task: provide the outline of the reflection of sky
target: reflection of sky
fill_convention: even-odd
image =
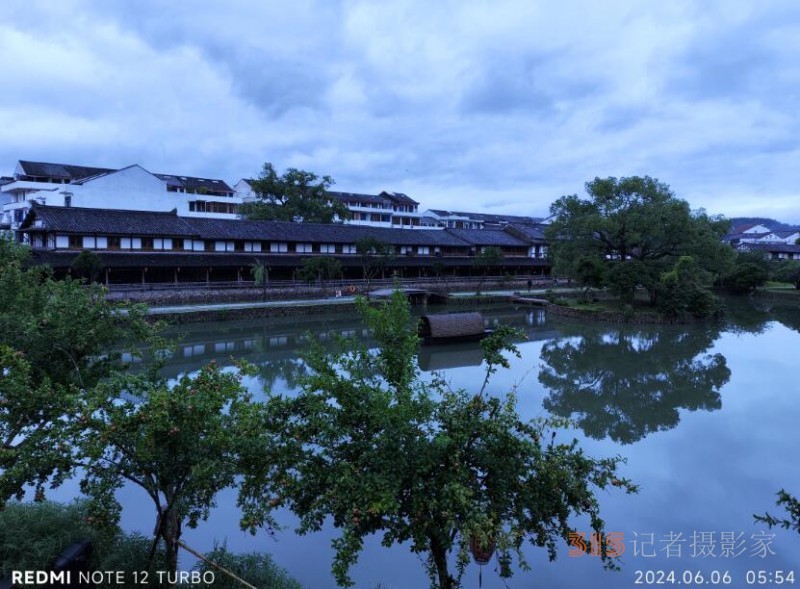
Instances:
[[[716,411],[680,411],[680,423],[672,430],[654,433],[626,446],[607,440],[594,440],[573,432],[591,457],[622,455],[629,460],[620,473],[641,486],[640,494],[629,496],[613,490],[599,494],[607,530],[625,533],[627,553],[622,557],[623,572],[604,572],[595,557],[570,558],[564,545],[556,562],[548,564],[545,551],[531,548],[528,552],[533,571],[518,573],[507,585],[516,588],[543,587],[634,588],[635,570],[674,570],[679,578],[683,571],[729,571],[733,587],[745,587],[747,570],[793,570],[800,583],[799,535],[776,529],[772,547],[776,554],[763,559],[749,555],[753,542],[750,536],[764,527],[753,523],[752,513],[783,514],[774,506],[775,494],[781,487],[800,495],[800,478],[795,463],[800,434],[795,426],[800,420],[800,406],[798,402],[796,350],[800,348],[800,334],[774,322],[760,335],[723,333],[707,353],[723,353],[732,376],[721,392],[722,408]],[[229,549],[242,552],[265,551],[309,588],[335,588],[330,572],[332,530],[300,538],[288,529],[271,538],[264,534],[254,538],[239,531],[234,492],[220,494],[219,506],[208,522],[186,533],[186,542],[195,549],[209,550],[215,540],[227,540]],[[384,549],[377,539],[367,545],[352,573],[358,587],[374,588],[379,582],[392,588],[427,587],[422,562],[405,547]],[[541,405],[547,391],[537,380],[543,340],[520,343],[521,358],[511,358],[512,370],[498,370],[489,387],[497,395],[516,386],[520,411],[526,418],[545,415]],[[718,554],[722,532],[744,533],[746,552],[737,558],[691,557],[691,534],[712,532]],[[150,535],[153,525],[153,510],[143,492],[126,488],[121,498],[125,506],[123,525]],[[443,372],[454,387],[478,388],[485,375],[480,367],[468,366]],[[666,557],[662,539],[672,532],[683,534],[682,557]],[[653,534],[655,558],[633,555],[634,533],[642,540]],[[489,589],[505,587],[489,565],[484,567],[483,586]],[[477,567],[472,566],[464,579],[464,587],[477,587]],[[63,498],[75,493],[76,484],[57,492]],[[291,529],[293,516],[283,513],[283,520]],[[577,529],[588,531],[585,522],[576,521]],[[277,391],[284,385],[279,379],[274,386]]]

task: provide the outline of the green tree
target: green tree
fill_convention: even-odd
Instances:
[[[790,283],[794,285],[795,289],[800,290],[800,261],[796,260],[782,260],[772,268],[771,276],[773,280]]]
[[[0,509],[12,496],[23,497],[27,483],[34,486],[37,498],[43,497],[46,484],[53,475],[52,485],[58,485],[70,473],[72,454],[63,426],[75,418],[83,395],[115,369],[123,367],[119,353],[112,353],[111,349],[135,349],[135,345],[154,333],[144,321],[144,307],[108,303],[101,285],[82,286],[77,280],[54,281],[48,268],[28,265],[29,249],[6,240],[0,240],[0,362],[3,368],[0,376]]]
[[[89,250],[84,250],[72,262],[71,267],[78,277],[85,279],[89,282],[96,282],[104,267],[102,260],[98,254]]]
[[[574,276],[578,283],[584,287],[583,295],[585,299],[592,289],[601,289],[605,285],[606,279],[607,267],[603,260],[594,256],[583,256],[576,261],[574,271]]]
[[[699,269],[694,259],[690,256],[681,256],[671,271],[663,273],[661,279],[661,287],[658,291],[658,308],[665,315],[669,317],[675,317],[686,314],[690,314],[697,317],[705,317],[719,312],[720,306],[716,297],[710,290],[710,277]]]
[[[254,281],[254,285],[262,288],[262,300],[266,300],[267,296],[267,289],[269,282],[269,267],[265,265],[260,260],[256,260],[250,267],[250,271]]]
[[[765,284],[770,277],[770,267],[769,263],[760,252],[742,252],[737,255],[733,266],[730,271],[723,275],[719,281],[723,288],[734,294],[749,294],[755,291],[757,287]]]
[[[284,173],[279,175],[271,163],[265,163],[258,179],[252,181],[251,186],[257,197],[257,201],[243,204],[240,209],[241,215],[248,219],[317,223],[327,223],[340,222],[350,218],[350,212],[344,204],[330,195],[327,190],[335,183],[329,175],[320,177],[314,173],[289,167]]]
[[[800,533],[800,501],[795,497],[783,489],[777,493],[778,497],[776,504],[786,510],[788,517],[778,518],[767,513],[763,515],[754,514],[755,521],[765,523],[771,528],[777,526],[787,529],[791,529]]]
[[[339,260],[330,256],[314,256],[305,258],[299,271],[299,275],[301,279],[310,285],[315,281],[319,281],[320,288],[323,286],[323,281],[327,279],[334,279],[342,276],[342,266]]]
[[[314,345],[307,359],[310,370],[297,397],[270,396],[266,421],[260,426],[262,445],[254,444],[243,458],[245,474],[240,495],[245,527],[255,528],[263,524],[271,509],[286,505],[300,517],[299,533],[317,531],[329,517],[342,534],[332,542],[335,553],[333,573],[340,586],[352,585],[349,573],[367,536],[382,533],[384,546],[407,542],[414,552],[425,556],[432,588],[455,589],[469,561],[470,544],[496,548],[501,577],[511,577],[514,557],[526,567],[522,547],[527,542],[547,549],[551,559],[556,557],[558,540],[570,537],[569,515],[587,514],[594,530],[603,530],[596,491],[612,486],[635,490],[628,481],[615,478],[620,458],[596,460],[585,456],[574,440],[557,443],[549,421],[520,419],[512,392],[501,399],[480,391],[451,390],[441,378],[423,382],[413,361],[419,340],[410,325],[409,303],[398,291],[387,304],[374,310],[361,299],[358,305],[377,341],[377,350],[369,350],[354,340],[342,340],[340,349],[332,354]],[[510,347],[500,335],[486,343],[488,373],[506,362],[502,352]],[[602,551],[603,560],[610,563],[612,554]]]
[[[478,253],[473,260],[473,265],[477,270],[481,272],[481,279],[476,290],[476,294],[480,294],[483,282],[484,282],[489,271],[496,268],[502,261],[504,257],[502,250],[496,246],[487,246]]]
[[[140,486],[147,494],[153,503],[156,528],[153,551],[158,541],[162,540],[169,570],[176,571],[177,555],[183,525],[193,527],[207,518],[219,491],[235,484],[237,448],[253,433],[246,426],[253,421],[248,413],[258,409],[241,383],[242,373],[253,373],[249,367],[240,365],[240,371],[224,371],[213,361],[201,369],[196,376],[183,375],[173,387],[157,374],[158,366],[143,374],[120,373],[102,383],[83,401],[81,415],[71,425],[78,465],[82,468],[81,490],[90,497],[90,512],[98,526],[116,525],[121,511],[114,492],[127,482]]]
[[[715,276],[725,273],[732,262],[733,251],[720,241],[728,228],[728,221],[718,217],[709,217],[703,210],[692,212],[687,202],[676,197],[667,185],[649,177],[597,178],[586,184],[587,200],[574,195],[561,197],[550,207],[554,219],[546,231],[555,272],[576,278],[576,262],[585,256],[601,260],[606,265],[608,287],[624,300],[632,302],[636,288],[640,286],[646,289],[652,302],[656,302],[662,274],[671,270],[680,257],[686,255],[694,257],[699,267]]]
[[[356,248],[357,252],[360,256],[363,272],[363,276],[366,281],[366,291],[369,295],[371,280],[379,274],[383,277],[386,267],[395,259],[395,251],[393,246],[382,241],[374,237],[365,237],[360,239],[356,243]]]
[[[0,342],[23,354],[30,365],[34,383],[39,383],[46,377],[53,383],[74,384],[80,387],[90,387],[107,373],[119,358],[119,354],[111,354],[108,350],[124,348],[140,340],[152,332],[144,320],[146,307],[112,303],[106,300],[104,288],[100,285],[82,286],[78,280],[54,280],[48,267],[29,265],[29,249],[6,240],[0,240]]]

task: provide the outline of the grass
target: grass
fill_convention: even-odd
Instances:
[[[138,534],[127,534],[118,529],[102,535],[87,522],[87,505],[84,500],[67,504],[45,501],[30,503],[10,502],[0,512],[0,579],[9,578],[12,570],[48,570],[57,556],[67,547],[77,541],[88,540],[92,541],[91,570],[124,571],[124,578],[133,579],[132,572],[146,570],[152,539]],[[217,547],[208,557],[212,559],[218,558],[221,563],[258,587],[268,587],[272,589],[301,589],[300,584],[274,563],[269,555],[256,553],[243,555],[230,553],[223,547]],[[159,550],[152,566],[150,579],[156,579],[154,572],[166,570],[163,551]],[[241,587],[238,583],[233,583],[221,573],[216,573],[215,588]],[[97,589],[107,587],[102,583]],[[114,583],[108,587],[119,587]]]
[[[800,293],[795,287],[792,283],[781,282],[773,281],[769,281],[762,287],[766,290],[773,291],[782,291],[780,292],[789,291],[796,291]]]

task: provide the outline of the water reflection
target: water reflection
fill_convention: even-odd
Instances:
[[[605,573],[594,557],[570,558],[563,543],[557,562],[549,563],[545,552],[531,547],[526,554],[534,570],[519,573],[508,585],[496,577],[491,566],[483,568],[484,589],[604,587],[637,588],[635,570],[679,570],[731,572],[734,587],[744,586],[747,570],[797,568],[797,533],[775,529],[774,555],[763,559],[749,556],[693,558],[690,545],[693,532],[712,534],[717,541],[723,533],[743,533],[747,542],[762,529],[753,525],[752,514],[772,509],[777,489],[800,490],[800,475],[793,462],[800,439],[800,406],[797,402],[797,366],[792,354],[800,345],[800,312],[796,309],[770,316],[768,311],[743,304],[728,316],[733,320],[722,332],[697,326],[685,327],[620,328],[588,325],[545,316],[539,309],[503,307],[481,309],[489,327],[502,321],[524,329],[529,341],[520,345],[522,358],[511,358],[512,369],[496,373],[496,390],[505,391],[531,370],[551,373],[554,387],[527,381],[520,393],[520,410],[531,416],[542,414],[542,398],[552,410],[586,420],[594,439],[577,432],[580,443],[591,456],[623,455],[629,460],[624,474],[643,488],[637,496],[610,495],[601,501],[608,530],[624,532],[628,548],[621,573]],[[353,333],[362,338],[364,328],[354,315],[222,322],[181,326],[184,348],[167,368],[172,374],[195,370],[212,358],[222,361],[229,355],[244,357],[261,367],[261,377],[248,385],[256,396],[266,382],[274,392],[290,391],[303,366],[299,356],[308,343],[307,334],[329,341],[333,334]],[[240,552],[265,551],[310,589],[335,589],[330,572],[332,527],[327,525],[320,533],[301,537],[291,533],[297,522],[290,513],[279,514],[286,529],[273,536],[253,537],[239,531],[235,492],[223,491],[211,519],[196,530],[187,530],[186,543],[201,550],[210,550],[215,540],[227,540],[229,549]],[[404,546],[386,550],[377,537],[368,541],[354,573],[357,587],[427,587],[420,561]],[[428,357],[420,356],[420,368],[443,370],[454,388],[474,386],[484,373],[475,363],[478,344],[461,348],[430,348]],[[148,534],[140,515],[150,499],[123,488],[124,528]],[[687,541],[682,558],[671,558],[664,550],[665,538],[679,531]],[[657,541],[655,558],[635,554],[634,540],[653,533]],[[465,587],[479,586],[478,567],[471,565],[465,577]],[[64,501],[80,493],[75,484],[60,490]],[[575,529],[589,529],[579,519]],[[661,436],[646,434],[668,428]]]
[[[719,329],[694,327],[683,330],[664,326],[648,328],[615,327],[611,329],[583,326],[581,335],[547,342],[542,348],[539,381],[550,391],[543,403],[544,408],[556,415],[573,418],[588,436],[597,439],[608,437],[615,441],[628,444],[639,440],[653,432],[674,428],[680,420],[679,409],[713,411],[721,408],[720,388],[729,380],[731,373],[723,355],[706,353],[720,333]]]
[[[326,346],[332,346],[337,338],[354,338],[370,347],[371,341],[368,331],[358,317],[352,315],[320,316],[282,318],[185,325],[168,330],[166,337],[179,341],[174,352],[164,368],[164,374],[169,378],[177,378],[180,374],[194,372],[211,360],[224,362],[231,358],[244,358],[259,366],[259,378],[265,389],[291,390],[297,388],[298,379],[306,372],[301,355],[312,339]],[[503,323],[519,327],[530,341],[539,341],[559,337],[560,331],[547,326],[544,310],[502,305],[482,310],[487,328],[495,328]],[[482,360],[482,350],[478,343],[431,346],[421,348],[418,357],[418,366],[425,372],[480,365]],[[453,309],[431,307],[414,309],[418,314],[439,312]]]

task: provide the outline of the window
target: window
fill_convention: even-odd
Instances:
[[[320,247],[320,253],[327,253],[331,254],[336,253],[336,246],[333,244],[321,244]]]
[[[418,246],[417,251],[418,254],[423,255],[429,255],[430,251],[428,246]]]
[[[285,242],[270,242],[270,253],[288,253],[288,244]]]
[[[68,247],[71,249],[78,249],[83,248],[83,240],[82,236],[70,235],[68,241]]]
[[[352,244],[347,244],[342,247],[342,253],[345,254],[356,254],[357,250],[356,245]]]
[[[144,250],[153,250],[154,245],[154,241],[153,238],[149,237],[143,237],[141,240],[141,248]]]
[[[312,253],[313,249],[312,244],[308,243],[298,243],[295,245],[295,249],[296,253]]]

